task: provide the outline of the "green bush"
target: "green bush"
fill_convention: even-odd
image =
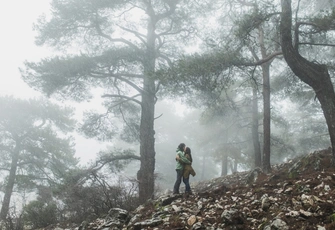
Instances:
[[[26,224],[28,224],[35,228],[40,228],[48,226],[48,225],[57,223],[57,208],[56,204],[52,203],[47,203],[40,201],[36,200],[31,202],[26,206],[24,208],[23,218]]]

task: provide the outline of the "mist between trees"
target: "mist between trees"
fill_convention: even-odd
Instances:
[[[78,223],[104,215],[114,206],[130,210],[172,187],[175,179],[175,153],[178,144],[183,142],[192,149],[193,167],[197,173],[190,183],[259,167],[265,172],[271,172],[271,165],[317,149],[335,145],[334,105],[333,75],[334,7],[329,1],[241,1],[176,1],[172,0],[152,1],[141,0],[133,1],[66,1],[52,0],[52,15],[42,16],[34,26],[38,34],[35,44],[53,48],[56,52],[37,62],[25,61],[25,67],[20,69],[24,81],[48,99],[23,100],[10,97],[1,98],[1,169],[3,177],[1,189],[3,193],[1,213],[2,225],[18,229],[30,226],[36,228],[63,221]],[[76,157],[75,132],[101,143],[101,147],[90,162],[81,163]],[[103,106],[97,111],[93,106],[84,111],[81,119],[76,119],[75,108],[63,107],[67,103],[88,104],[97,97]],[[11,198],[15,196],[23,199],[15,204]],[[26,200],[27,194],[34,194],[34,199]]]

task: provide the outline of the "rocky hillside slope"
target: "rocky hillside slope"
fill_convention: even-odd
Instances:
[[[332,152],[328,149],[312,153],[295,159],[283,164],[273,166],[271,174],[264,174],[259,168],[252,171],[236,173],[228,176],[216,178],[210,181],[206,181],[193,185],[194,194],[189,196],[179,195],[164,195],[137,208],[134,212],[130,213],[120,209],[112,209],[107,216],[92,223],[85,223],[77,227],[62,227],[58,226],[58,230],[65,229],[92,230],[90,229],[113,230],[119,229],[130,230],[148,229],[153,230],[167,229],[171,230],[194,229],[204,229],[211,230],[228,229],[243,230],[254,229],[267,230],[278,229],[283,230],[287,229],[298,230],[328,230],[335,229],[335,167],[331,165]]]

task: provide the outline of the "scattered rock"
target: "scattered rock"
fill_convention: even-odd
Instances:
[[[192,185],[193,195],[185,197],[181,195],[177,196],[166,194],[141,206],[131,213],[117,209],[112,209],[106,219],[99,219],[87,225],[86,230],[110,230],[114,229],[129,230],[146,229],[150,230],[171,229],[192,229],[221,230],[226,229],[247,230],[251,229],[264,230],[309,229],[326,230],[335,229],[335,206],[334,202],[335,194],[335,168],[331,163],[332,155],[330,149],[316,152],[291,160],[286,163],[272,166],[271,174],[265,174],[259,169],[248,172],[242,172],[197,183]],[[78,230],[78,228],[67,228],[72,229]]]

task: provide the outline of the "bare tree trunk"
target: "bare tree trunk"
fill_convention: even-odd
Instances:
[[[252,136],[254,152],[254,167],[261,167],[262,162],[261,159],[261,151],[259,139],[259,132],[258,128],[259,124],[258,117],[258,102],[257,89],[255,85],[253,87],[253,94],[252,113]]]
[[[228,173],[228,158],[227,154],[223,154],[225,155],[222,155],[221,166],[221,176],[226,176]]]
[[[146,59],[143,64],[144,66],[144,76],[141,109],[140,137],[140,148],[141,164],[137,176],[139,183],[139,202],[143,203],[154,195],[154,184],[155,180],[154,176],[155,164],[155,140],[154,121],[155,99],[155,82],[152,76],[155,71],[155,40],[154,25],[150,22],[148,27],[147,42],[147,52]]]
[[[266,63],[262,65],[263,75],[263,106],[264,110],[263,125],[263,136],[264,140],[263,147],[263,159],[262,168],[265,173],[269,173],[271,170],[270,155],[271,147],[270,149],[271,143],[270,144],[271,126],[271,121],[270,100],[270,85],[269,74],[270,76],[269,70],[270,68],[269,63]]]
[[[10,203],[11,197],[13,190],[14,187],[16,174],[19,157],[19,152],[16,148],[14,151],[15,151],[12,156],[12,159],[10,171],[8,178],[7,183],[5,187],[5,192],[0,213],[0,220],[6,220],[9,210]]]
[[[273,59],[266,62],[261,65],[262,70],[263,82],[263,139],[263,157],[262,168],[265,173],[269,173],[271,170],[270,156],[271,154],[271,145],[270,141],[271,131],[271,121],[270,98],[270,66]],[[267,50],[265,46],[264,37],[264,33],[263,29],[260,25],[259,28],[259,41],[261,54],[263,59],[267,58]]]
[[[142,109],[140,129],[140,150],[141,162],[140,169],[137,175],[139,183],[139,199],[140,203],[144,203],[147,199],[151,198],[154,192],[154,184],[155,156],[154,141],[155,143],[154,134],[154,106],[153,97],[145,93],[142,97]]]
[[[237,172],[238,163],[237,159],[233,159],[235,160],[230,161],[230,166],[232,174],[233,173]]]
[[[262,165],[263,171],[267,173],[271,171],[271,165],[270,160],[271,150],[270,146],[271,146],[270,140],[271,130],[271,122],[270,99],[270,66],[275,56],[278,55],[278,52],[275,52],[271,55],[267,55],[267,50],[265,46],[264,37],[264,32],[262,26],[259,26],[258,30],[259,34],[259,43],[262,59],[263,60],[261,66],[262,70],[263,82],[263,135],[263,158],[261,159],[256,154],[261,151],[255,148],[261,148],[257,146],[256,139],[254,140],[255,160],[255,168],[261,164],[259,163],[262,159]],[[257,61],[261,61],[254,50],[250,47],[252,54]],[[253,127],[253,138],[256,137],[256,129],[257,127]],[[253,116],[256,112],[258,111],[253,111]],[[258,108],[255,106],[254,104],[254,108]],[[252,120],[255,122],[257,120]]]
[[[304,82],[313,88],[317,98],[319,100],[328,128],[328,130],[332,147],[333,159],[332,159],[335,164],[335,94],[332,82],[326,65],[318,64],[314,62],[310,62],[301,56],[297,48],[299,44],[296,44],[296,47],[293,47],[292,34],[291,30],[292,26],[292,17],[291,0],[281,0],[282,11],[280,28],[281,32],[281,37],[282,49],[284,57],[287,63],[294,73],[298,77]],[[297,38],[298,34],[295,35]]]
[[[207,161],[206,156],[203,156],[202,159],[202,167],[200,180],[204,180],[205,176],[206,166],[206,159]]]

